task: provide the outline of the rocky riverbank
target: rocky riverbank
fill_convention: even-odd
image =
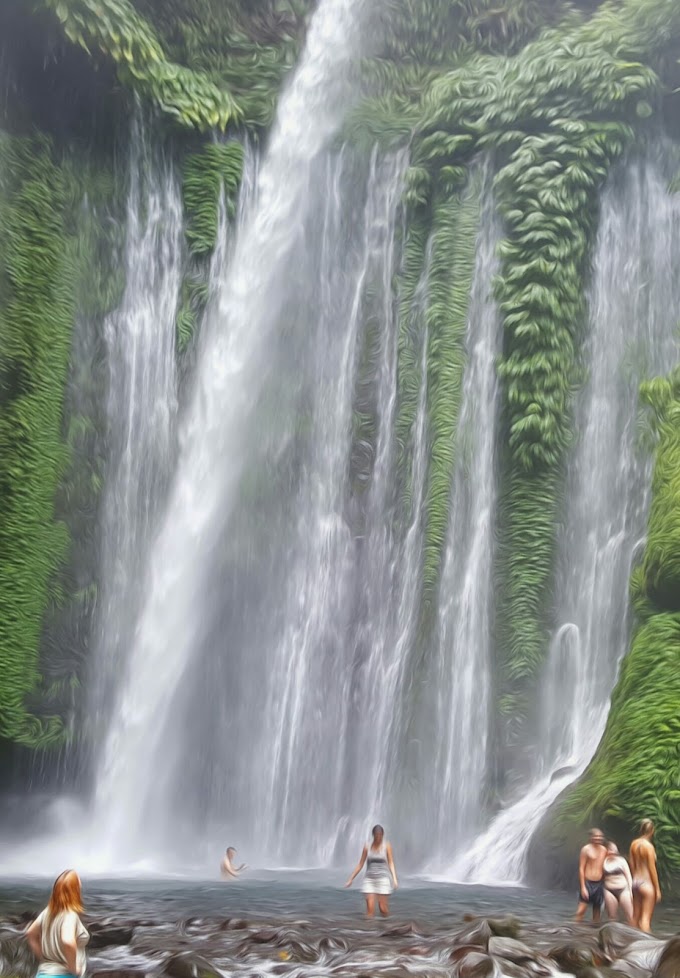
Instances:
[[[188,978],[282,976],[353,978],[529,978],[569,975],[579,978],[680,978],[680,937],[660,938],[648,936],[619,923],[606,923],[601,926],[523,922],[514,917],[485,918],[468,915],[452,924],[382,920],[349,922],[321,919],[254,921],[238,918],[191,918],[173,922],[112,916],[85,920],[90,930],[89,973],[92,978]],[[36,967],[20,934],[30,914],[0,918],[0,977],[5,978],[31,978]]]

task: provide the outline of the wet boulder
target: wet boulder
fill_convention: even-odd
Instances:
[[[218,929],[222,931],[244,930],[248,928],[248,921],[240,918],[230,918],[221,922]]]
[[[580,944],[570,943],[552,948],[548,953],[548,957],[556,963],[561,971],[574,974],[576,978],[580,978],[582,971],[595,965],[593,950]]]
[[[666,942],[653,938],[648,938],[639,939],[629,944],[620,958],[628,964],[650,973],[655,970],[666,946]]]
[[[251,932],[248,936],[249,941],[256,944],[262,944],[275,943],[279,935],[278,930],[271,928],[262,928]]]
[[[680,937],[674,937],[667,942],[660,956],[654,972],[653,978],[680,978]]]
[[[493,959],[489,955],[477,950],[471,950],[456,963],[454,974],[459,978],[489,978],[495,971]]]
[[[382,937],[400,937],[412,935],[418,933],[413,923],[406,923],[392,927],[382,933]]]
[[[626,948],[631,944],[641,940],[654,940],[651,936],[645,935],[637,929],[615,921],[610,921],[600,928],[598,939],[599,946],[610,959],[620,958]]]
[[[521,925],[519,920],[515,917],[511,915],[507,915],[497,918],[488,918],[487,922],[492,935],[500,937],[505,937],[517,939],[521,932]]]
[[[325,936],[320,939],[318,947],[320,952],[328,952],[337,951],[346,952],[349,948],[347,941],[342,938],[335,936]]]
[[[489,954],[512,961],[516,963],[521,963],[533,961],[537,958],[537,953],[527,945],[513,938],[492,936],[489,940],[488,945]]]
[[[457,945],[473,945],[486,949],[492,933],[489,923],[486,919],[481,918],[474,919],[467,921],[465,926],[455,935],[454,942]]]
[[[209,960],[197,954],[189,952],[183,952],[169,957],[162,966],[161,973],[169,978],[218,978],[221,973]]]
[[[128,945],[133,938],[134,930],[133,926],[110,926],[105,925],[91,925],[90,930],[90,940],[88,944],[88,948],[94,950],[107,947]]]

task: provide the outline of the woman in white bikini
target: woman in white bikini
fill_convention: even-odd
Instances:
[[[372,918],[375,913],[376,899],[382,916],[386,917],[389,913],[389,894],[398,887],[398,883],[391,844],[385,840],[383,827],[377,824],[372,831],[372,842],[364,846],[360,860],[345,886],[349,887],[366,863],[366,872],[362,886],[362,890],[365,896],[367,917]]]
[[[607,855],[605,859],[603,868],[604,876],[605,902],[608,916],[610,920],[618,919],[618,908],[622,909],[627,923],[632,924],[633,918],[632,877],[627,860],[620,853],[615,843],[610,841],[607,845]]]

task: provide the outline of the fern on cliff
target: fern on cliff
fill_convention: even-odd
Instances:
[[[230,122],[239,120],[243,114],[230,92],[216,85],[202,73],[169,61],[152,27],[135,9],[130,0],[40,0],[59,20],[67,37],[92,55],[94,49],[114,61],[121,80],[183,125],[205,130],[213,128],[225,129]]]
[[[74,309],[74,267],[65,225],[68,190],[62,173],[51,161],[49,145],[38,140],[21,141],[3,136],[0,142],[0,212],[3,231],[0,247],[0,590],[3,612],[0,618],[0,736],[26,744],[43,745],[60,735],[61,723],[55,716],[40,720],[27,713],[26,701],[39,684],[38,653],[44,610],[48,602],[61,599],[54,575],[67,553],[68,535],[64,525],[54,520],[55,494],[68,457],[61,430],[63,401]]]

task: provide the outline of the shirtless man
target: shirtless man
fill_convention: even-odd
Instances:
[[[604,835],[600,829],[592,828],[589,834],[589,843],[581,849],[579,861],[579,900],[575,919],[580,922],[584,918],[588,905],[592,905],[592,914],[594,923],[599,921],[604,903],[604,863],[607,856],[607,850]]]
[[[661,894],[656,865],[656,852],[652,840],[655,830],[653,822],[649,819],[644,819],[640,825],[639,836],[631,843],[629,857],[630,866],[632,874],[633,910],[633,924],[646,933],[651,930],[651,920],[655,906],[661,899]]]
[[[228,847],[221,864],[221,870],[223,877],[238,879],[242,871],[246,868],[246,864],[242,864],[238,867],[234,867],[234,859],[236,855],[236,849],[233,847]]]

